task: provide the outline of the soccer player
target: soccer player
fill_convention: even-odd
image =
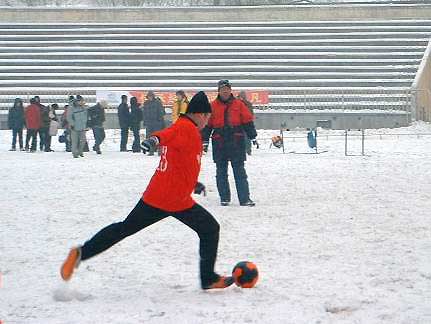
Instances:
[[[194,201],[191,196],[193,192],[197,194],[205,193],[205,186],[197,181],[200,170],[202,151],[202,142],[200,131],[207,123],[211,114],[211,106],[205,93],[201,91],[196,94],[190,102],[186,114],[182,116],[170,127],[154,133],[142,143],[144,153],[154,151],[155,147],[160,147],[161,155],[160,162],[150,182],[138,203],[124,221],[112,224],[104,228],[81,246],[72,248],[60,269],[61,277],[66,281],[71,279],[74,269],[78,267],[81,261],[86,261],[92,257],[106,250],[123,239],[167,217],[172,216],[195,231],[200,239],[199,251],[200,255],[200,276],[202,289],[225,288],[233,284],[233,278],[229,276],[220,276],[214,270],[217,253],[220,226],[213,216],[205,209]]]

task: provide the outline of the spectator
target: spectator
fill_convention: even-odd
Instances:
[[[70,103],[67,114],[67,120],[70,126],[71,131],[72,153],[74,158],[82,157],[84,156],[83,152],[86,141],[85,133],[87,125],[87,119],[88,115],[83,98],[78,94]]]
[[[165,112],[164,108],[160,99],[155,97],[154,91],[149,91],[146,96],[146,100],[143,107],[143,122],[146,129],[146,137],[148,138],[153,132],[161,130],[165,127],[165,123],[164,118]],[[154,155],[154,151],[150,151],[148,155]]]
[[[27,152],[29,149],[29,144],[30,138],[32,141],[30,151],[32,153],[36,151],[37,145],[37,133],[40,127],[41,123],[41,118],[40,109],[36,99],[31,97],[30,101],[30,105],[26,107],[25,114],[25,118],[27,130],[25,148]]]
[[[64,142],[65,144],[65,148],[66,152],[71,152],[71,137],[70,126],[67,120],[67,113],[69,106],[67,103],[64,107],[64,109],[63,113],[61,117],[61,125],[64,129],[63,135],[62,136],[63,140],[59,142]],[[71,96],[70,98],[69,96],[69,101],[74,100],[73,96]]]
[[[101,154],[100,146],[105,138],[105,132],[103,124],[105,121],[105,109],[107,106],[107,102],[103,100],[99,102],[94,106],[90,107],[88,110],[88,122],[87,126],[91,128],[93,132],[95,143],[93,147],[93,151],[96,151],[97,154]]]
[[[239,92],[238,99],[240,99],[247,107],[254,117],[254,111],[252,103],[247,99],[246,92],[242,90],[242,91]],[[249,155],[251,155],[252,151],[252,144],[251,140],[247,137],[245,140],[246,153]]]
[[[176,99],[173,104],[172,109],[172,123],[175,123],[179,116],[185,114],[186,111],[188,106],[188,99],[184,91],[179,89],[176,93]]]
[[[120,152],[127,152],[128,130],[129,132],[130,122],[130,114],[129,107],[127,103],[127,96],[122,94],[121,99],[121,104],[118,106],[117,111],[121,133]]]
[[[36,104],[39,106],[40,110],[41,118],[41,122],[39,130],[39,136],[40,144],[39,142],[40,150],[40,151],[44,151],[46,147],[46,143],[49,132],[50,121],[49,116],[49,107],[46,106],[41,104],[39,96],[35,96]]]
[[[52,136],[56,136],[58,132],[58,125],[59,127],[58,119],[56,113],[57,108],[58,110],[58,105],[55,103],[49,107],[49,118],[50,122],[49,125],[49,129],[47,133],[45,145],[45,152],[54,152],[51,148],[51,142]]]
[[[231,198],[231,194],[228,179],[228,164],[230,160],[233,171],[239,201],[241,206],[255,206],[255,203],[250,199],[249,186],[244,165],[246,159],[245,144],[245,132],[256,146],[257,142],[255,139],[257,135],[253,120],[253,116],[243,102],[232,95],[231,86],[228,80],[220,80],[218,83],[218,97],[211,103],[212,110],[212,114],[208,124],[203,131],[204,150],[207,150],[209,138],[212,134],[212,145],[213,159],[216,164],[216,181],[222,207],[230,204]]]
[[[130,98],[131,111],[130,126],[133,133],[134,139],[132,147],[132,151],[135,153],[137,152],[141,152],[140,139],[140,128],[143,117],[143,113],[139,103],[137,102],[137,98],[135,97]]]
[[[13,107],[10,108],[8,112],[8,126],[12,131],[12,145],[10,151],[16,151],[16,141],[18,135],[19,146],[21,151],[24,151],[23,144],[23,130],[25,123],[24,109],[22,100],[20,98],[16,98]]]

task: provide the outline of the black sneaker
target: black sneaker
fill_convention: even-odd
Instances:
[[[230,204],[230,202],[228,201],[221,201],[220,205],[221,203],[221,206],[229,206]]]
[[[255,206],[255,202],[250,199],[245,202],[241,203],[240,202],[240,206],[247,206],[251,207]]]
[[[230,286],[234,283],[234,280],[232,276],[220,276],[216,281],[211,284],[206,285],[202,285],[202,289],[206,290],[213,289],[222,289],[226,288]]]

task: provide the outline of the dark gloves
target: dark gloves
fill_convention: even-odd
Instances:
[[[151,136],[151,137],[145,140],[141,143],[141,148],[143,153],[145,154],[151,150],[153,150],[154,151],[157,146],[158,146],[159,142],[158,138],[155,136]]]
[[[203,142],[203,151],[206,152],[208,151],[209,142]]]
[[[203,193],[204,196],[206,196],[206,189],[205,185],[200,182],[197,182],[195,186],[194,193],[195,194],[199,194]]]
[[[259,149],[259,144],[255,138],[253,141],[252,139],[252,144],[256,146],[256,149]]]

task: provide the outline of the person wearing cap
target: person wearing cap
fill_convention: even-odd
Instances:
[[[244,164],[246,160],[246,150],[245,143],[246,137],[252,140],[253,144],[257,146],[258,144],[256,140],[257,133],[253,122],[254,117],[243,102],[232,95],[231,86],[228,80],[220,80],[218,83],[218,97],[211,103],[212,109],[212,114],[207,125],[202,132],[204,149],[207,150],[209,139],[212,136],[212,153],[213,159],[216,164],[216,180],[221,206],[228,206],[231,201],[231,193],[228,178],[228,163],[230,162],[233,172],[240,206],[255,206],[255,202],[250,199],[249,186]]]
[[[220,276],[214,270],[217,253],[220,226],[213,216],[193,199],[191,194],[205,194],[205,186],[197,181],[201,166],[202,148],[200,131],[207,123],[211,113],[211,107],[205,93],[201,91],[196,94],[190,102],[187,112],[169,127],[153,133],[149,138],[142,142],[143,153],[147,153],[159,146],[162,153],[159,164],[146,189],[137,204],[124,221],[112,224],[104,228],[81,246],[74,247],[70,251],[60,270],[61,278],[66,281],[70,280],[76,267],[81,263],[99,254],[125,238],[167,217],[172,216],[195,231],[199,237],[200,270],[201,288],[206,289],[225,288],[233,284],[233,278],[229,276]]]
[[[86,142],[86,136],[85,132],[87,127],[88,114],[83,97],[78,94],[75,99],[72,99],[68,108],[67,113],[67,121],[69,125],[71,132],[71,138],[72,154],[74,158],[84,157],[83,153]]]

